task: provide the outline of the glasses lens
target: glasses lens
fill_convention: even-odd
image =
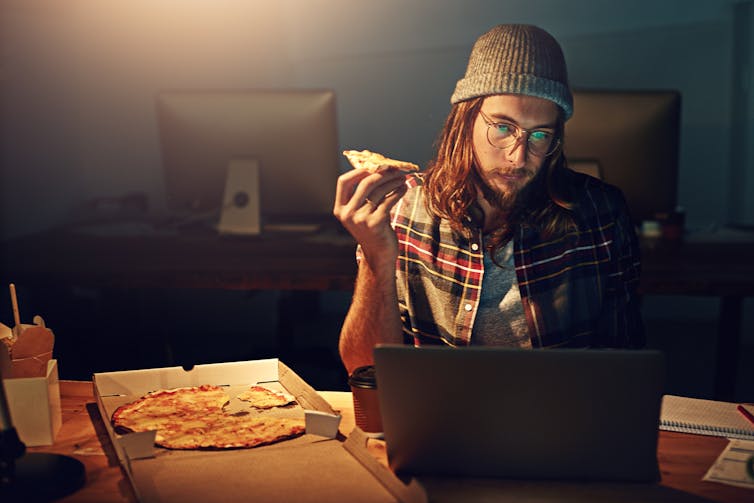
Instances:
[[[504,123],[488,124],[487,134],[489,143],[497,148],[504,149],[512,147],[517,141],[521,134],[519,128],[515,125]],[[555,150],[559,143],[550,132],[534,130],[526,133],[528,151],[532,154],[538,156],[546,156],[552,154]]]
[[[504,123],[495,123],[493,124],[488,124],[488,128],[487,133],[490,144],[498,148],[506,148],[511,146],[515,143],[518,136],[518,129],[515,125]]]
[[[539,131],[534,131],[529,134],[528,141],[528,148],[531,153],[538,156],[545,156],[551,154],[557,146],[557,142],[554,140],[553,135],[547,132]]]

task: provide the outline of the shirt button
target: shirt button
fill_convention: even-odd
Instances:
[[[474,251],[478,251],[479,249],[479,245],[476,243],[472,243],[471,248]]]
[[[465,304],[464,306],[464,310],[468,312],[472,310],[472,308],[473,308],[471,304]]]

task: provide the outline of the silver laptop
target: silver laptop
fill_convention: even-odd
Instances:
[[[659,481],[657,455],[658,426],[664,379],[664,357],[659,351],[562,349],[532,350],[482,347],[473,348],[421,347],[382,345],[374,350],[378,391],[388,458],[391,468],[399,474],[416,475],[607,481]]]

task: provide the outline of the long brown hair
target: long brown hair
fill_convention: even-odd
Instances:
[[[469,230],[464,224],[466,218],[473,210],[483,183],[479,174],[473,147],[473,132],[474,122],[481,108],[484,96],[457,103],[451,109],[435,146],[435,158],[429,163],[425,177],[426,202],[428,210],[436,216],[448,220],[452,229],[467,236]],[[525,208],[520,207],[510,216],[508,226],[492,233],[489,243],[493,253],[508,240],[515,226],[525,223],[536,227],[544,237],[551,237],[566,232],[573,227],[573,219],[570,211],[573,205],[565,184],[561,181],[566,165],[561,140],[555,151],[545,160],[546,166],[531,183],[531,190],[527,195]],[[556,126],[556,138],[563,139],[564,121],[561,113]]]

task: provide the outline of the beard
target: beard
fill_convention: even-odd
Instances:
[[[490,185],[484,177],[477,175],[479,188],[484,199],[494,208],[498,210],[499,218],[507,226],[520,223],[525,215],[540,204],[544,196],[546,199],[546,190],[545,183],[547,167],[543,166],[532,178],[521,187],[511,190],[502,191]]]

